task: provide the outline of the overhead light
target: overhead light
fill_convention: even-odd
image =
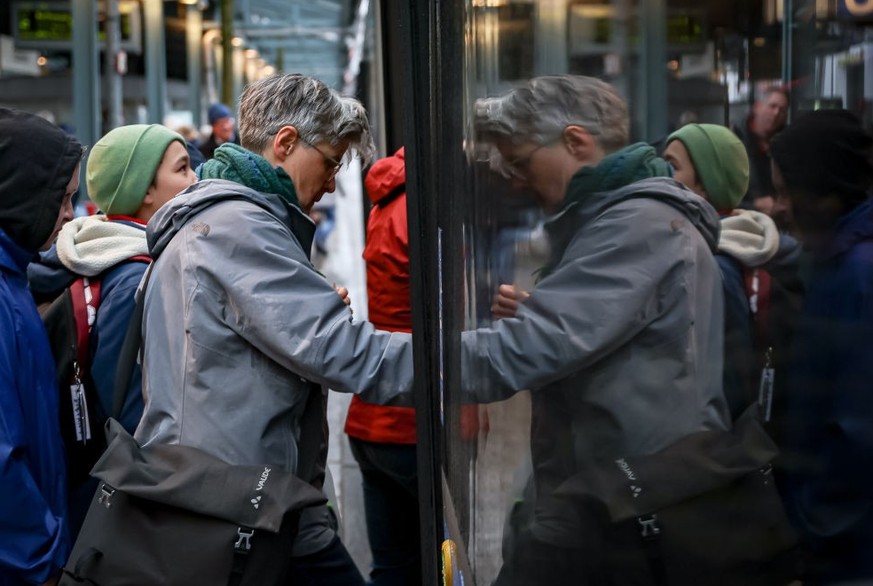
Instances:
[[[754,46],[759,48],[765,46],[767,40],[763,37],[757,37],[752,40]]]

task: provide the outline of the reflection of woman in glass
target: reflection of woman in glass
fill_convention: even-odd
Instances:
[[[583,465],[594,461],[655,452],[693,431],[730,428],[729,417],[721,386],[722,346],[722,294],[718,268],[712,256],[718,237],[718,216],[702,199],[670,180],[668,166],[645,144],[628,145],[628,116],[624,102],[612,87],[591,77],[540,77],[500,98],[479,102],[476,121],[480,137],[495,146],[495,166],[519,185],[530,186],[543,210],[553,215],[546,223],[553,253],[536,286],[517,308],[517,315],[497,321],[492,328],[463,333],[463,380],[481,402],[504,399],[519,389],[532,389],[532,450],[536,499],[533,522],[518,536],[516,554],[506,559],[497,584],[577,584],[603,571],[595,544],[583,543],[575,513],[554,498],[553,492]]]

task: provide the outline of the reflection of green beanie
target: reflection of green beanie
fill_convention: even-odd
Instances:
[[[713,206],[720,211],[733,209],[738,205],[747,191],[749,180],[749,160],[744,146],[734,133],[724,126],[709,124],[688,124],[670,135],[666,143],[677,140],[683,143],[693,164],[697,177],[707,194],[707,198]]]
[[[173,141],[179,141],[184,147],[185,143],[182,136],[161,125],[125,125],[110,131],[91,148],[86,167],[86,179],[89,196],[102,211],[109,214],[134,215],[139,209],[147,191],[152,184],[166,150]]]

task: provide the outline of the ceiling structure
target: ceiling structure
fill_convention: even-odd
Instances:
[[[246,48],[255,49],[267,63],[288,72],[299,72],[316,77],[337,88],[342,86],[343,74],[350,60],[347,42],[351,37],[358,0],[233,0],[234,34],[241,38]],[[213,0],[214,4],[218,5],[223,0]],[[221,10],[216,6],[216,17]]]

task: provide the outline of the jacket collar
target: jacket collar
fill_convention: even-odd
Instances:
[[[830,259],[845,253],[859,242],[873,240],[873,198],[869,198],[865,202],[841,218],[838,223],[835,236],[822,255],[822,259]]]
[[[33,253],[29,252],[18,245],[0,228],[0,267],[5,271],[21,275],[26,274],[27,266],[34,257]]]

